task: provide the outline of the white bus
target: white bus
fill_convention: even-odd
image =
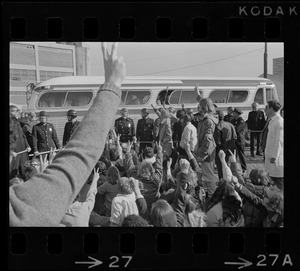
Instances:
[[[124,107],[128,108],[129,117],[134,118],[135,125],[141,117],[141,112],[142,108],[148,108],[150,111],[150,117],[157,118],[151,106],[151,104],[158,108],[164,101],[167,107],[171,106],[178,110],[183,103],[186,108],[193,108],[195,113],[197,112],[197,106],[196,95],[194,88],[198,83],[204,98],[209,97],[217,107],[226,113],[227,107],[231,106],[240,108],[243,112],[242,117],[247,121],[248,113],[251,109],[251,105],[255,101],[259,104],[259,108],[263,109],[268,101],[272,99],[278,99],[276,88],[273,82],[268,79],[260,78],[198,77],[135,77],[127,76],[122,86],[122,93],[121,102],[115,118],[120,118],[120,109]],[[28,110],[38,112],[43,110],[47,112],[49,116],[49,122],[53,123],[56,129],[60,142],[62,139],[63,131],[66,120],[66,112],[71,109],[77,110],[78,120],[81,120],[91,105],[96,95],[100,85],[104,83],[104,77],[92,76],[74,76],[72,77],[64,77],[54,78],[37,84],[32,91],[28,106]]]

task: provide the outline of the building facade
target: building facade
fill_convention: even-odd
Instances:
[[[29,97],[27,90],[30,84],[35,84],[55,77],[84,75],[89,75],[89,55],[88,48],[82,47],[80,43],[78,44],[61,44],[53,42],[10,42],[10,103],[17,105],[20,109],[25,110],[27,109],[27,100]]]

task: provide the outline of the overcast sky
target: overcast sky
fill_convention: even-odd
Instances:
[[[173,75],[192,76],[238,76],[236,77],[258,76],[263,73],[263,65],[264,43],[166,43],[123,43],[119,43],[118,55],[123,56],[126,64],[126,75],[175,76]],[[90,75],[103,75],[103,68],[101,48],[100,43],[95,43],[88,42],[83,44],[83,46],[90,48]],[[273,75],[273,58],[284,57],[284,47],[283,43],[268,43],[268,73]],[[108,43],[109,50],[112,43]]]

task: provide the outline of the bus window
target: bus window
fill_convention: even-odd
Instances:
[[[243,102],[247,99],[248,95],[248,91],[244,90],[231,90],[230,93],[229,100],[228,98],[228,103],[239,103]]]
[[[195,91],[184,91],[183,89],[182,94],[180,100],[180,104],[197,103],[197,93],[196,95]]]
[[[257,90],[255,97],[254,102],[257,102],[259,104],[264,104],[263,101],[263,88],[261,88]]]
[[[139,91],[132,90],[134,91],[128,91],[127,97],[125,103],[125,105],[141,105],[145,104],[149,101],[150,97],[150,91],[138,90]]]
[[[273,89],[269,88],[266,88],[266,100],[268,101],[273,100],[277,100],[278,98],[279,97],[275,97],[274,89],[272,88]]]
[[[38,103],[38,107],[62,107],[65,99],[66,92],[57,92],[53,93],[44,93],[40,98]]]
[[[93,93],[91,92],[68,92],[67,98],[65,106],[68,107],[85,106],[89,104],[93,96]]]
[[[214,103],[225,103],[227,102],[227,98],[228,96],[229,90],[214,90],[210,93],[209,97],[212,101]]]
[[[177,91],[173,91],[170,96],[169,100],[169,104],[179,104],[179,100],[181,92],[181,90],[175,90]]]
[[[126,97],[127,91],[124,91],[123,89],[121,97],[121,103],[119,104],[124,105]]]

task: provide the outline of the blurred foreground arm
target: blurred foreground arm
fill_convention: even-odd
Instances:
[[[98,93],[94,100],[92,105],[78,127],[64,150],[59,152],[54,158],[52,163],[42,173],[35,176],[22,185],[14,186],[10,187],[9,194],[9,214],[10,226],[49,226],[58,225],[65,213],[66,209],[70,206],[89,176],[103,151],[106,137],[116,114],[118,106],[120,103],[121,85],[125,77],[125,65],[121,58],[117,57],[117,43],[113,43],[111,53],[108,52],[106,43],[102,43],[102,49],[105,73],[105,84],[101,85]]]

